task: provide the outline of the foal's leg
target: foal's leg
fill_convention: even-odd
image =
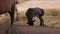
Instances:
[[[28,25],[32,25],[32,18],[31,17],[27,17],[28,21],[27,25],[28,23]]]
[[[34,20],[31,20],[34,18],[28,17],[27,16],[28,22],[27,24],[30,25],[34,25],[34,22],[33,24]]]
[[[44,26],[44,21],[42,17],[42,16],[37,17],[40,19],[40,26]]]
[[[14,14],[15,8],[13,7],[12,6],[11,11],[8,12],[10,16],[11,20],[11,25],[13,25],[14,19]]]

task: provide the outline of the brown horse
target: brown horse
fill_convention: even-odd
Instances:
[[[15,7],[18,2],[16,1],[18,0],[0,0],[0,15],[8,12],[10,16],[11,20],[11,26],[13,24],[14,20],[14,14],[16,7]]]
[[[34,16],[37,16],[40,20],[40,26],[44,26],[44,22],[42,16],[44,16],[44,10],[40,8],[36,7],[38,8],[29,8],[26,13],[27,19],[28,19],[28,23],[26,24],[31,25],[35,24],[33,22],[36,20],[32,20]]]

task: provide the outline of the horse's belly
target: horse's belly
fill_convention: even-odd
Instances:
[[[12,6],[6,6],[8,5],[3,6],[5,5],[0,5],[0,11],[1,9],[0,13],[2,11],[9,11],[11,7]]]
[[[13,2],[13,0],[0,0],[0,11],[1,9],[0,13],[2,11],[9,11],[11,9]]]
[[[0,9],[0,15],[5,13],[9,11],[1,11]]]

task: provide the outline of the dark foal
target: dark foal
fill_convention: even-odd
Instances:
[[[42,17],[43,15],[44,17],[44,10],[40,8],[29,8],[26,13],[27,18],[28,22],[27,24],[30,25],[34,25],[34,23],[32,23],[36,20],[32,20],[34,16],[37,16],[40,20],[40,26],[44,26],[44,21]]]

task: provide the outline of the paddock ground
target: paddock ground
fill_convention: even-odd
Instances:
[[[9,32],[11,32],[9,34],[60,34],[60,28],[48,27],[46,27],[34,26],[22,25],[12,24],[14,25],[10,28],[12,29],[8,29],[8,27],[10,24],[9,25],[10,21],[9,20],[0,25],[0,34],[7,34]],[[9,31],[9,30],[10,30],[11,31]]]

